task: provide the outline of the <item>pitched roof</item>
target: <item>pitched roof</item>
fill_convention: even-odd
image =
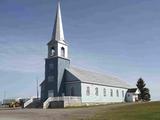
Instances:
[[[77,68],[72,67],[66,70],[68,71],[74,75],[76,77],[82,82],[97,84],[109,86],[119,87],[126,88],[130,88],[130,87],[127,83],[123,81],[118,78],[111,76],[105,75],[98,73],[85,70],[84,70]]]
[[[130,90],[129,88],[127,92],[132,93],[136,93],[138,89],[138,94],[139,92],[138,88],[131,88]]]
[[[137,91],[137,88],[131,88],[133,89],[128,89],[127,93],[128,92],[131,92],[132,93]]]

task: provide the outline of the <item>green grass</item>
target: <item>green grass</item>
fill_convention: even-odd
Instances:
[[[86,120],[160,120],[160,102],[148,102],[150,103],[145,103],[129,105],[118,107],[109,108],[108,110],[108,108],[100,110],[91,118],[85,119]]]

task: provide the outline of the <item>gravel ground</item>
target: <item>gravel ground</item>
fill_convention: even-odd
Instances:
[[[50,109],[46,110],[40,109],[26,109],[10,110],[0,110],[0,120],[71,120],[77,117],[88,117],[93,114],[94,114],[94,110],[93,110],[90,108],[86,109],[88,108],[76,108],[72,109],[68,108],[70,109]]]
[[[110,109],[119,106],[129,105],[127,104],[112,104],[114,105],[109,105],[99,106],[84,108],[77,108],[59,109],[46,109],[48,110],[40,109],[15,109],[9,110],[10,109],[3,110],[5,109],[0,109],[0,120],[73,120],[79,118],[79,119],[86,118],[93,116],[95,113],[99,111],[107,108]]]

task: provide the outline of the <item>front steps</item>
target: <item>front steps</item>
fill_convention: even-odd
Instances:
[[[42,106],[41,102],[39,98],[32,98],[30,99],[24,103],[24,108],[40,108]]]

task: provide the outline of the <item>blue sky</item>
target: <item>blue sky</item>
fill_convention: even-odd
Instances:
[[[64,31],[66,40],[69,44],[69,51],[72,65],[82,68],[100,72],[117,76],[130,84],[134,87],[139,77],[141,77],[145,80],[147,85],[151,89],[152,100],[160,100],[160,97],[158,91],[160,91],[160,62],[160,46],[160,14],[159,0],[107,0],[62,0],[62,11],[64,27]],[[57,0],[0,0],[0,77],[1,86],[0,89],[0,99],[4,98],[4,90],[6,93],[6,97],[8,98],[20,96],[20,97],[33,96],[36,94],[36,78],[41,82],[44,78],[44,60],[47,56],[47,43],[51,38],[53,27]]]

